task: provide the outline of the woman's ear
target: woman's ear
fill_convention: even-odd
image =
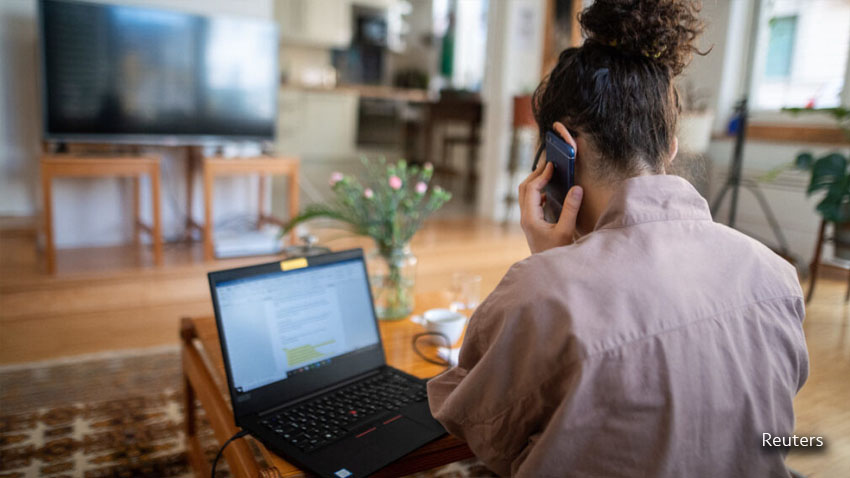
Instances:
[[[577,150],[577,145],[576,141],[562,122],[555,122],[553,125],[553,129],[562,139],[573,147],[573,148]]]
[[[588,185],[592,179],[590,174],[596,153],[594,147],[588,140],[588,134],[580,134],[575,138],[577,155],[576,156],[576,184]]]

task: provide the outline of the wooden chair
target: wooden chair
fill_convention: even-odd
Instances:
[[[808,292],[806,296],[806,304],[810,301],[813,296],[821,262],[821,259],[823,244],[829,241],[836,241],[835,237],[827,237],[826,232],[826,221],[822,220],[820,225],[818,237],[815,248],[814,258],[810,266],[810,274],[811,278]],[[845,296],[845,302],[850,301],[850,275],[848,275],[848,284]]]
[[[428,105],[428,117],[425,130],[425,159],[434,161],[435,173],[453,177],[459,176],[461,172],[451,164],[449,155],[452,147],[461,145],[467,147],[467,164],[464,171],[466,183],[464,194],[466,200],[471,201],[475,198],[477,183],[477,164],[478,148],[480,144],[480,131],[483,120],[483,105],[479,96],[470,94],[453,94],[449,92],[443,92],[440,101]],[[435,158],[431,158],[432,135],[438,128],[442,130],[442,136],[440,140],[441,149]],[[465,134],[449,134],[445,131],[450,123],[466,123],[468,128]]]
[[[41,173],[44,215],[45,246],[47,270],[51,274],[56,272],[56,259],[55,240],[53,228],[52,185],[54,177],[132,177],[133,190],[134,243],[139,244],[142,231],[149,234],[153,242],[154,261],[156,265],[162,265],[162,240],[160,206],[160,161],[158,157],[150,156],[108,156],[44,155],[41,160]],[[140,178],[146,174],[151,180],[152,224],[148,225],[141,222],[140,211]]]
[[[204,223],[202,227],[204,246],[204,256],[206,260],[214,260],[213,238],[214,234],[213,213],[213,198],[214,184],[216,176],[256,174],[260,176],[259,189],[258,216],[257,228],[265,224],[272,224],[283,226],[286,222],[265,212],[265,203],[266,195],[265,190],[267,177],[275,175],[284,175],[288,177],[288,206],[290,218],[295,216],[298,212],[299,194],[298,177],[299,171],[299,160],[295,158],[263,156],[235,158],[203,157],[204,197]],[[294,244],[296,238],[294,229],[290,237]]]

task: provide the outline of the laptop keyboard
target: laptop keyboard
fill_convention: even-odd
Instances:
[[[262,419],[261,423],[294,446],[305,452],[311,452],[337,441],[354,429],[361,426],[377,415],[386,412],[396,411],[406,404],[427,399],[425,384],[394,372],[388,369],[373,377],[359,381],[330,393],[285,409]],[[388,418],[384,423],[388,423],[400,416]],[[365,435],[370,429],[360,434]]]

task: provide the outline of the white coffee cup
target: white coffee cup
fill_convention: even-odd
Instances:
[[[428,310],[421,315],[413,316],[411,320],[424,326],[426,330],[442,334],[446,336],[452,346],[458,341],[463,333],[467,318],[463,314],[448,309],[439,308]],[[444,346],[447,345],[442,337],[435,335],[426,339],[432,344]]]

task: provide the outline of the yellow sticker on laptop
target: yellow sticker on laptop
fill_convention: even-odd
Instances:
[[[307,267],[308,263],[307,259],[302,257],[303,258],[298,258],[286,260],[280,262],[281,270],[284,271],[288,271]]]

